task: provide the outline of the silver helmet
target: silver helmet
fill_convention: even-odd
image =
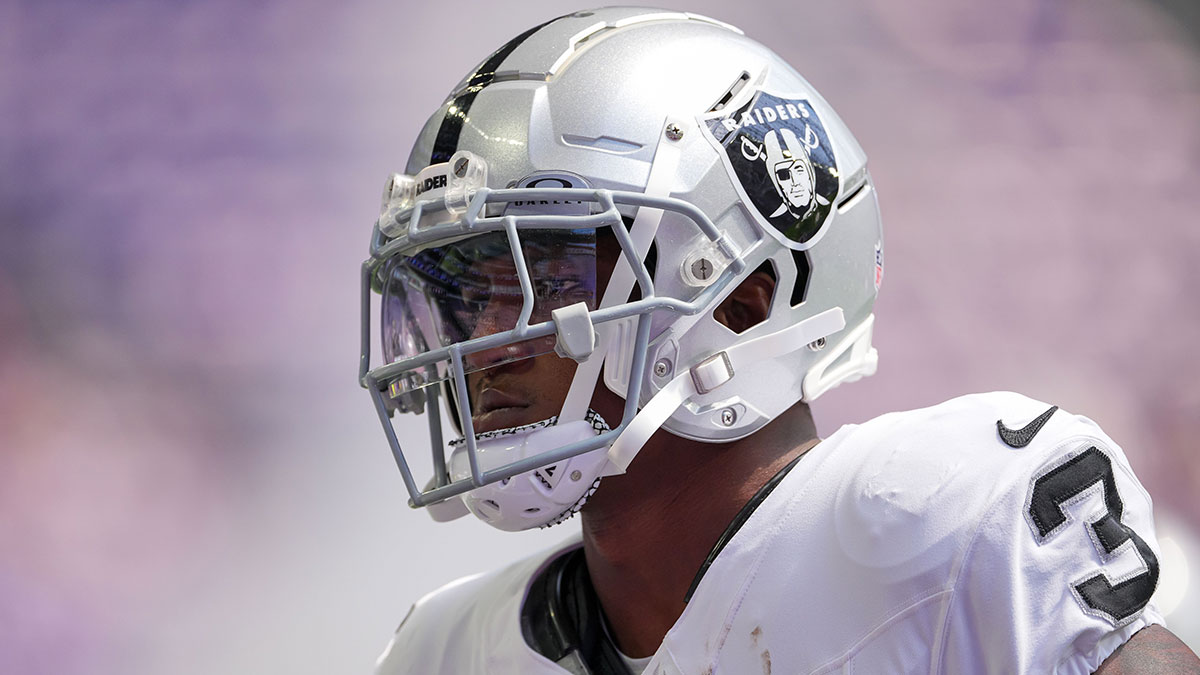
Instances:
[[[420,132],[404,173],[389,177],[363,273],[361,384],[370,391],[414,506],[428,506],[439,520],[470,511],[503,530],[558,523],[580,508],[602,476],[623,471],[659,428],[686,438],[720,444],[752,434],[799,401],[811,401],[832,387],[874,373],[878,357],[871,343],[874,304],[883,267],[880,216],[864,152],[826,100],[785,61],[732,26],[699,15],[654,9],[608,8],[563,15],[509,41],[460,82]],[[541,356],[578,362],[556,416],[476,433],[481,396],[467,383],[484,371]],[[714,309],[750,275],[761,269],[776,280],[767,319],[737,334],[713,317]],[[396,411],[428,416],[434,476],[419,485],[390,418]],[[621,420],[604,420],[588,406],[599,380],[626,401]],[[620,254],[607,278],[597,271],[597,238],[617,242]],[[370,364],[373,305],[380,304],[383,365]],[[461,437],[445,454],[443,415]]]

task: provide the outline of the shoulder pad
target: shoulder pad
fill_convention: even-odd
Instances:
[[[550,663],[527,647],[521,636],[519,612],[530,582],[543,567],[564,551],[579,546],[579,539],[577,535],[564,543],[516,562],[502,569],[463,578],[445,585],[417,601],[378,660],[376,672],[380,675],[447,673],[485,673],[497,663],[508,663],[514,671],[535,673]]]

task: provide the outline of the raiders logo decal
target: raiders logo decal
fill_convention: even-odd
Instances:
[[[722,158],[735,184],[754,207],[761,221],[801,248],[809,248],[822,233],[840,188],[840,178],[832,148],[823,124],[807,100],[781,97],[759,90],[749,103],[733,111],[720,111],[714,116],[702,119],[703,124],[720,147]]]

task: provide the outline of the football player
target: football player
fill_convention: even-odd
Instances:
[[[546,527],[580,514],[581,533],[559,546],[497,571],[452,583],[416,602],[378,664],[384,674],[944,672],[948,673],[1086,673],[1161,668],[1194,673],[1200,661],[1166,630],[1151,600],[1160,573],[1150,503],[1121,449],[1090,420],[1010,392],[965,396],[927,409],[890,414],[819,439],[807,404],[828,390],[876,371],[872,310],[883,272],[883,244],[876,196],[863,151],[829,104],[789,64],[730,25],[692,14],[632,7],[575,12],[530,29],[499,48],[456,86],[419,134],[405,172],[390,177],[363,272],[361,381],[371,395],[412,500],[441,521],[469,513],[504,531]],[[423,415],[429,424],[432,478],[418,479],[410,446],[391,423],[395,413]],[[374,294],[379,294],[383,365],[371,365]]]

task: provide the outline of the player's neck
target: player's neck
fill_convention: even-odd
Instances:
[[[633,657],[652,654],[685,607],[684,597],[697,571],[726,527],[758,489],[795,457],[816,444],[816,430],[807,406],[800,404],[749,438],[722,446],[689,441],[661,431],[652,438],[625,475],[606,478],[582,512],[582,526],[589,573],[621,649]]]

